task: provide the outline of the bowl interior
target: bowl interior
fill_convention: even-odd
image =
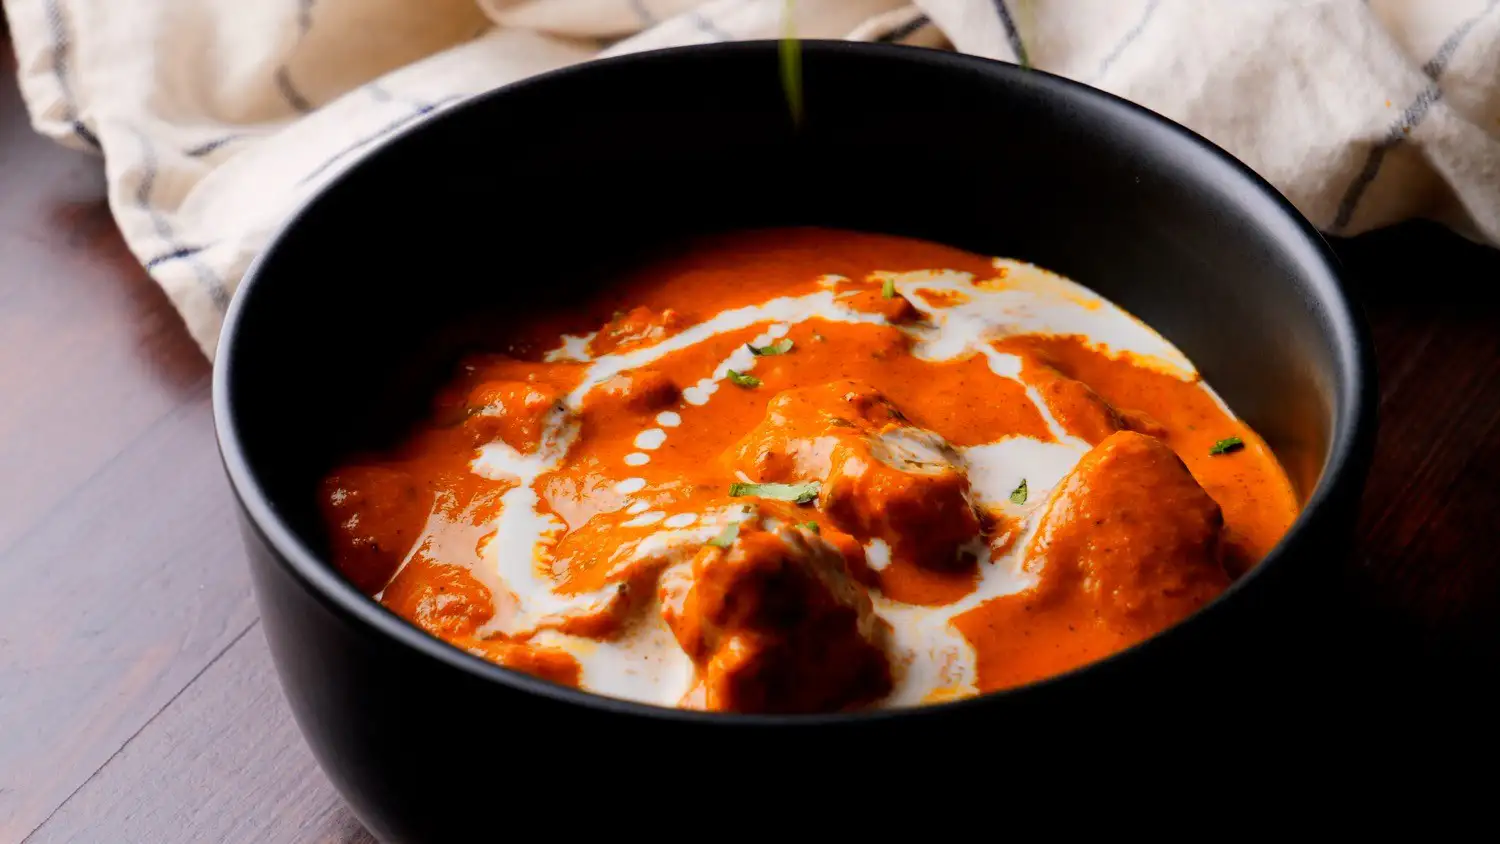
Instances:
[[[1352,437],[1360,339],[1319,238],[1278,195],[1213,147],[1133,106],[1047,75],[961,56],[902,48],[812,42],[804,46],[806,119],[794,126],[783,96],[774,44],[721,45],[638,56],[544,76],[462,105],[397,138],[341,177],[294,220],[257,264],[226,329],[221,378],[231,437],[276,515],[316,554],[325,548],[313,493],[322,474],[349,452],[389,443],[415,418],[460,348],[496,344],[495,321],[578,298],[644,250],[659,249],[693,233],[745,227],[813,224],[909,235],[1038,264],[1087,285],[1131,311],[1178,345],[1233,408],[1269,440],[1306,499],[1316,490],[1333,454]]]

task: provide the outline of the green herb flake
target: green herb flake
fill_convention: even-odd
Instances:
[[[713,538],[708,540],[708,544],[717,547],[725,549],[730,548],[735,540],[738,536],[740,527],[738,523],[731,523],[720,534]]]
[[[1241,449],[1245,446],[1243,440],[1239,437],[1232,437],[1224,439],[1218,440],[1209,451],[1210,455],[1218,455],[1233,452]]]
[[[820,527],[817,522],[810,521],[803,524],[802,527],[814,534],[820,534]]]
[[[795,345],[791,339],[783,339],[766,346],[760,347],[756,347],[746,343],[748,349],[756,356],[766,356],[783,355],[789,353]]]
[[[761,386],[762,382],[759,378],[733,370],[729,370],[728,373],[729,380],[736,385],[745,388],[755,388]]]
[[[1015,4],[1015,13],[1013,21],[1010,25],[1013,30],[1009,33],[1015,50],[1017,63],[1022,69],[1030,69],[1033,65],[1023,39],[1023,33],[1032,31],[1031,20],[1031,3],[1026,0],[1018,0]]]
[[[790,114],[794,124],[800,126],[804,113],[800,44],[795,34],[794,15],[794,0],[785,0],[783,11],[783,35],[779,43],[780,75]]]
[[[893,278],[888,277],[884,279],[882,286],[882,296],[887,299],[894,298],[897,292]]]
[[[1009,497],[1012,502],[1018,505],[1022,505],[1027,502],[1029,493],[1027,481],[1023,478],[1019,485],[1011,492]]]
[[[817,497],[820,486],[818,482],[808,482],[796,484],[768,483],[763,484],[731,483],[729,493],[731,497],[752,496],[777,500],[791,501],[797,504],[807,504]]]

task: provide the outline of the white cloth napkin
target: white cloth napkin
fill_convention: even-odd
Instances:
[[[113,213],[132,251],[169,295],[204,351],[212,357],[223,312],[247,265],[287,213],[332,175],[395,130],[462,98],[535,73],[599,56],[674,45],[781,35],[784,0],[84,0],[5,0],[25,99],[37,130],[70,146],[102,153]],[[1417,215],[1439,219],[1472,237],[1500,244],[1500,0],[794,0],[795,32],[804,37],[836,37],[940,46],[1034,66],[1104,88],[1186,124],[1231,151],[1280,188],[1317,225],[1330,233],[1354,233]]]

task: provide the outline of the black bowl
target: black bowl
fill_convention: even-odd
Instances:
[[[214,386],[220,448],[239,499],[265,631],[296,719],[330,778],[376,835],[397,840],[452,840],[495,800],[506,769],[565,774],[577,741],[606,756],[700,754],[707,766],[725,748],[806,766],[827,747],[958,741],[975,750],[1014,743],[1013,716],[1035,723],[1082,710],[1224,712],[1222,701],[1272,689],[1305,696],[1318,633],[1318,598],[1348,537],[1375,430],[1374,373],[1369,342],[1324,241],[1276,191],[1227,154],[1190,132],[1130,103],[1047,74],[947,52],[834,42],[804,43],[806,120],[789,119],[774,42],[693,47],[612,59],[544,75],[468,101],[398,135],[334,181],[290,221],[252,269],[225,322]],[[1298,485],[1306,509],[1277,550],[1217,601],[1165,634],[1099,663],[1022,689],[924,709],[809,717],[726,716],[652,708],[571,691],[499,668],[428,637],[357,592],[329,566],[313,498],[319,476],[350,450],[387,442],[412,420],[459,345],[484,337],[486,319],[576,297],[635,252],[715,229],[802,223],[897,233],[1032,262],[1087,284],[1151,324],[1186,353],[1227,401],[1271,443]]]

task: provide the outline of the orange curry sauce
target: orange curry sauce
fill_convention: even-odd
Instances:
[[[850,232],[798,229],[719,236],[635,273],[566,314],[544,316],[496,341],[503,352],[468,359],[437,397],[429,422],[393,452],[356,459],[326,478],[321,497],[336,564],[359,588],[434,636],[515,670],[613,695],[588,681],[577,641],[636,642],[652,627],[689,669],[667,704],[733,711],[826,711],[889,703],[924,651],[901,652],[894,643],[913,612],[949,612],[948,629],[969,661],[902,702],[934,701],[1025,684],[1101,658],[1152,635],[1197,610],[1267,553],[1295,519],[1298,501],[1275,457],[1255,433],[1224,410],[1193,374],[1074,334],[1020,333],[1003,317],[972,347],[935,357],[922,345],[945,314],[991,293],[1026,287],[1017,266],[922,241]],[[1004,441],[1066,458],[1071,470],[1049,481],[1020,464],[975,468],[983,447]],[[731,310],[817,296],[822,305],[712,332],[693,328]],[[1060,280],[1046,295],[1068,307],[1129,317]],[[532,545],[497,527],[507,507],[528,508],[506,524],[543,524]],[[541,471],[479,469],[484,453]],[[923,270],[946,271],[947,284],[923,284]],[[783,485],[732,490],[735,482]]]

